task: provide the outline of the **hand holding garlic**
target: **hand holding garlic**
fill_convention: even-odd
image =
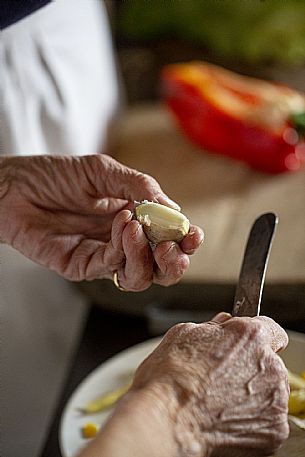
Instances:
[[[55,271],[67,279],[74,281],[113,278],[113,273],[117,272],[118,281],[124,289],[135,291],[145,290],[153,283],[168,286],[179,281],[189,265],[189,255],[194,253],[203,241],[203,231],[198,227],[186,224],[181,213],[173,210],[180,208],[166,196],[155,179],[150,176],[127,167],[104,154],[88,156],[36,156],[0,157],[0,237],[3,242],[12,246],[27,257]],[[173,227],[166,227],[172,234],[164,241],[160,241],[153,251],[145,234],[149,231],[133,217],[135,207],[134,202],[145,200],[161,204],[161,217],[157,225],[163,225],[165,213],[173,213],[174,229],[177,233],[173,236]]]

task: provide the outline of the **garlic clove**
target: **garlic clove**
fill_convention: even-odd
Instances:
[[[144,232],[149,240],[154,243],[157,244],[163,241],[171,241],[180,242],[189,231],[190,224],[189,221],[185,215],[178,211],[161,204],[152,202],[144,201],[135,208],[136,219],[142,224]]]

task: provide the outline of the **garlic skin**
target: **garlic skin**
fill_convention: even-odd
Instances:
[[[135,214],[137,219],[142,225],[145,233],[147,237],[152,243],[157,244],[163,241],[170,241],[181,242],[182,240],[189,231],[190,224],[188,219],[181,212],[158,203],[144,201],[135,208]]]

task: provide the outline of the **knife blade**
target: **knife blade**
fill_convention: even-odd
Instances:
[[[260,312],[260,306],[266,271],[273,238],[278,221],[278,217],[273,213],[265,213],[256,219],[251,229],[245,250],[234,300],[232,316],[247,316],[251,317],[258,316]]]

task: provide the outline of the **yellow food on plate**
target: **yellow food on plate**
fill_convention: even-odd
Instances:
[[[89,414],[98,413],[110,408],[127,392],[131,384],[129,384],[115,390],[105,394],[88,403],[88,404],[81,408],[81,411],[85,414]]]
[[[92,422],[88,422],[82,427],[82,431],[83,437],[87,439],[94,438],[96,435],[98,431],[98,425]]]

